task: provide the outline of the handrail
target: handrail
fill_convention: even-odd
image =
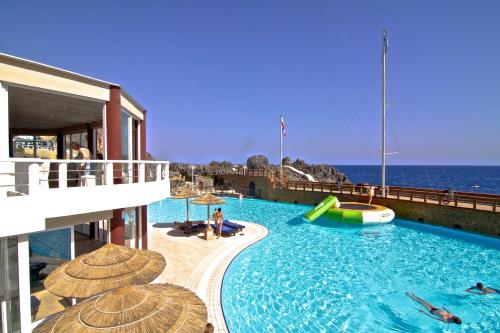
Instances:
[[[117,163],[135,163],[156,164],[160,163],[163,164],[170,164],[169,161],[143,160],[95,160],[65,159],[52,159],[30,158],[10,158],[1,160],[0,159],[0,163],[15,162],[38,163],[50,162],[53,163],[104,163],[108,162]]]
[[[0,160],[0,174],[1,198],[6,192],[13,191],[23,192],[30,195],[57,188],[98,186],[137,183],[149,183],[169,180],[169,162],[165,161],[133,160],[60,160],[13,158],[5,160]]]
[[[494,194],[457,191],[450,191],[439,189],[433,189],[417,188],[394,186],[388,186],[385,197],[391,199],[410,201],[423,200],[424,203],[438,204],[447,206],[451,205],[464,208],[471,208],[477,210],[491,210],[495,212],[500,211],[500,195]],[[363,185],[322,182],[296,181],[283,180],[279,175],[279,171],[264,169],[238,169],[237,171],[231,172],[218,172],[213,174],[225,175],[262,176],[269,178],[273,189],[279,187],[290,190],[338,193],[343,194],[359,196],[367,196],[367,186],[375,186],[375,197],[381,198],[381,192],[377,185]]]

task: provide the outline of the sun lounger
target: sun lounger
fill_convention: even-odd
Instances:
[[[245,228],[245,226],[237,223],[231,222],[228,220],[224,220],[223,222],[223,226],[227,226],[238,230],[240,231]]]
[[[206,226],[205,224],[194,224],[190,226],[185,226],[182,230],[185,232],[183,233],[190,235],[201,232],[204,230],[205,230]]]
[[[41,302],[37,297],[32,295],[30,299],[31,303],[31,310],[32,320],[35,317],[39,309]]]
[[[228,236],[234,236],[238,231],[238,229],[227,226],[223,224],[222,227],[221,231],[221,235]],[[212,224],[212,228],[214,228],[214,232],[216,232],[216,224]]]
[[[205,221],[200,221],[202,220],[198,221],[194,221],[178,222],[174,222],[175,227],[180,230],[184,230],[187,226],[188,227],[200,224],[204,224],[206,222]]]
[[[47,265],[47,263],[43,262],[32,262],[34,263],[30,263],[30,279],[33,283],[33,281],[38,281],[43,279],[47,276],[40,273]]]

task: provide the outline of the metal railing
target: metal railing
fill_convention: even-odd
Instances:
[[[9,195],[26,195],[49,189],[58,188],[114,185],[118,184],[141,183],[169,180],[169,162],[163,161],[129,160],[52,160],[25,158],[12,158],[0,161],[0,192],[5,192]]]

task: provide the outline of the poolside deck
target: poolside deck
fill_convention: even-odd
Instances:
[[[152,283],[171,283],[183,286],[195,292],[205,303],[208,309],[208,320],[215,326],[215,332],[228,332],[221,307],[220,292],[223,276],[232,259],[247,247],[267,236],[268,232],[267,228],[255,223],[236,221],[246,226],[242,233],[239,233],[232,237],[228,237],[207,241],[201,238],[202,234],[187,236],[181,231],[175,229],[173,223],[157,223],[150,228],[149,237],[149,248],[162,254],[166,259],[167,265],[165,271]]]

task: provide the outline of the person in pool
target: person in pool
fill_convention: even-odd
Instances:
[[[428,314],[424,311],[420,309],[418,310],[421,312],[432,318],[449,324],[454,323],[460,325],[462,322],[460,318],[454,315],[447,309],[444,306],[443,309],[438,308],[422,299],[418,297],[412,292],[406,292],[405,294],[413,300],[421,305],[427,309],[431,315]]]
[[[499,294],[500,292],[499,290],[493,288],[487,287],[484,286],[483,283],[479,282],[476,285],[465,290],[468,292],[472,294],[482,295],[491,294]]]

